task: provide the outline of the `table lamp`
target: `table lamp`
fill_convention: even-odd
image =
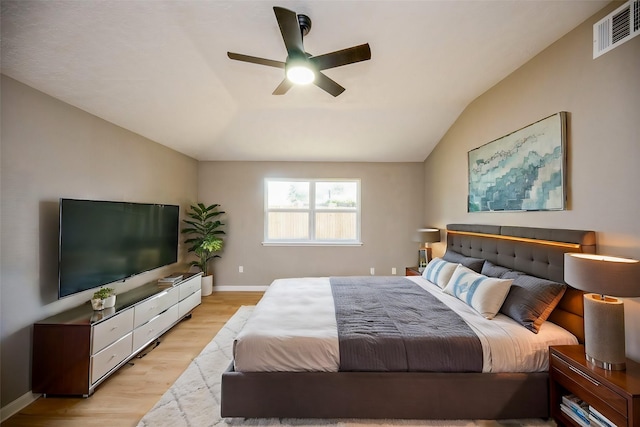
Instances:
[[[419,271],[422,273],[427,264],[431,259],[431,248],[429,247],[429,243],[440,242],[440,230],[436,228],[423,228],[417,230],[413,238],[413,242],[420,242],[419,251],[419,264],[418,262]]]
[[[614,297],[640,297],[640,261],[631,259],[589,254],[575,253],[564,253],[564,279],[567,284],[582,291],[591,292],[584,295],[584,313],[585,347],[586,359],[590,362],[599,367],[610,370],[625,370],[625,352],[624,308],[623,301]]]

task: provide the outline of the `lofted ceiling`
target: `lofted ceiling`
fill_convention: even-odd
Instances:
[[[32,0],[1,1],[1,73],[83,110],[199,160],[422,162],[470,102],[606,5],[608,1],[583,0],[401,1],[333,1],[99,0]],[[305,49],[314,56],[365,43],[371,45],[372,60],[328,70],[324,73],[347,89],[336,99],[315,86],[295,86],[284,96],[271,95],[283,78],[283,70],[227,59],[227,51],[284,61],[286,52],[272,6],[280,6],[310,16],[313,28],[304,39]]]

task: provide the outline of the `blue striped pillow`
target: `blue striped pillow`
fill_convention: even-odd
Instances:
[[[437,285],[441,288],[444,288],[448,283],[458,264],[449,262],[439,258],[434,258],[429,263],[423,272],[422,277]]]
[[[491,320],[499,311],[510,289],[513,280],[492,278],[477,273],[459,264],[443,291],[461,300],[474,309],[484,317]]]

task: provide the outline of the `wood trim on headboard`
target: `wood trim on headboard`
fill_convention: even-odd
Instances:
[[[562,247],[570,249],[576,249],[579,253],[582,245],[575,243],[569,243],[545,240],[541,240],[529,238],[503,235],[496,235],[484,233],[471,232],[448,230],[447,231],[448,234],[452,234],[472,236],[515,241],[533,243],[543,245],[555,246]]]

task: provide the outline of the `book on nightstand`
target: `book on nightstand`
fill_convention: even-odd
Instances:
[[[586,419],[581,416],[572,408],[564,404],[560,404],[560,408],[562,412],[578,424],[583,427],[590,427],[590,421],[588,418]]]
[[[590,416],[590,426],[593,427],[608,427],[607,425],[600,423],[591,413]]]
[[[616,425],[590,405],[589,408],[589,416],[591,423],[591,425],[599,427],[617,427]]]
[[[573,419],[577,421],[575,418],[576,417],[583,423],[580,425],[590,425],[590,416],[589,405],[574,395],[572,394],[562,396],[562,400],[561,409],[570,416],[574,415]]]

